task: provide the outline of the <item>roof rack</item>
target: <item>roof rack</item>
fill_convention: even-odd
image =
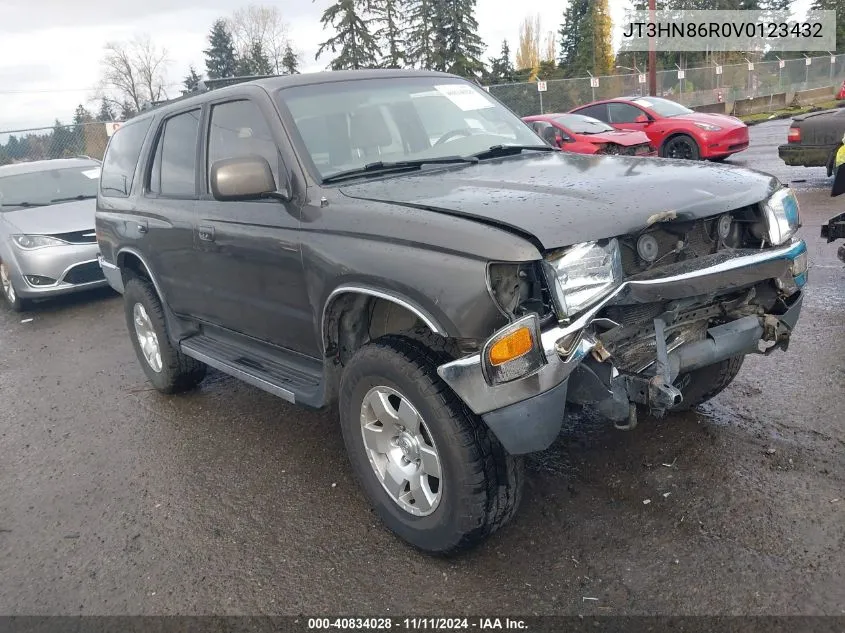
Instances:
[[[251,75],[249,76],[241,76],[200,80],[194,90],[188,91],[183,91],[181,96],[169,99],[145,102],[140,109],[143,112],[179,101],[202,93],[221,88],[257,80],[271,78],[279,75]]]

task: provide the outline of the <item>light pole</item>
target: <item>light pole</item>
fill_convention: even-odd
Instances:
[[[594,76],[593,75],[590,71],[586,71],[590,77],[591,88],[592,96],[592,101],[596,101],[595,92],[595,88],[593,80]]]
[[[677,64],[675,65],[679,73],[679,87],[680,93],[679,98],[679,102],[683,104],[685,74],[682,68]]]
[[[804,88],[805,90],[809,88],[808,82],[809,80],[808,75],[809,77],[809,67],[811,62],[811,58],[805,54],[802,53],[805,59],[805,77]]]

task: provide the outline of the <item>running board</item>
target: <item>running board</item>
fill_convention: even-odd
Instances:
[[[314,407],[322,406],[321,375],[316,374],[317,368],[307,367],[301,363],[288,362],[280,358],[270,358],[265,354],[260,355],[239,345],[205,335],[197,335],[181,341],[180,348],[184,354],[220,371],[292,403],[304,404]]]

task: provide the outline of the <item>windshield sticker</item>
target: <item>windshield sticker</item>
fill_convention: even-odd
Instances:
[[[469,111],[492,108],[496,105],[488,99],[481,93],[469,86],[465,86],[458,84],[435,85],[434,87],[437,91],[445,96],[463,111]]]
[[[101,169],[99,168],[95,168],[88,170],[82,172],[81,171],[82,175],[90,179],[96,179],[100,177]]]

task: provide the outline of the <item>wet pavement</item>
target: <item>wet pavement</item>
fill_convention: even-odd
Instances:
[[[575,418],[552,449],[529,459],[525,499],[516,520],[480,548],[455,560],[432,559],[410,549],[381,527],[352,478],[334,413],[303,410],[216,372],[195,392],[170,398],[152,391],[136,361],[126,331],[120,298],[108,292],[43,304],[24,316],[0,312],[0,614],[503,614],[844,614],[845,598],[845,270],[835,257],[836,247],[819,240],[819,225],[845,208],[845,199],[830,199],[824,169],[789,168],[778,159],[775,147],[785,139],[788,120],[751,127],[751,148],[729,162],[768,171],[797,188],[812,267],[802,316],[788,353],[749,358],[734,384],[700,411],[643,422],[634,432],[618,432],[599,420]]]

